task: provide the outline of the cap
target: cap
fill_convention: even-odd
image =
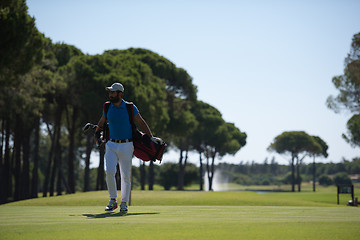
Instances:
[[[106,87],[105,89],[108,91],[119,91],[124,92],[124,88],[122,84],[120,83],[115,83],[110,86],[112,87]]]

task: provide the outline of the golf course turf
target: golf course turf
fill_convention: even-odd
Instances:
[[[225,192],[173,191],[132,191],[132,204],[129,208],[129,213],[123,217],[118,210],[112,213],[103,212],[107,201],[107,191],[101,191],[97,192],[80,193],[47,198],[40,198],[21,201],[0,205],[0,239],[120,239],[289,239],[356,239],[360,234],[360,208],[354,207],[346,207],[344,203],[347,198],[343,197],[340,205],[336,205],[336,194],[330,191],[291,193],[260,193],[243,191]]]

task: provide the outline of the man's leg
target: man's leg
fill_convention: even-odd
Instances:
[[[128,143],[119,144],[121,149],[120,150],[118,154],[119,154],[119,158],[121,178],[121,203],[125,202],[125,203],[129,202],[131,187],[131,180],[132,160],[134,148],[132,142],[130,142]]]
[[[106,181],[110,199],[116,199],[117,197],[117,188],[115,175],[116,173],[116,167],[118,160],[117,155],[114,150],[115,150],[114,147],[116,147],[116,143],[108,142],[106,145],[105,160],[106,164],[105,165],[106,177]]]

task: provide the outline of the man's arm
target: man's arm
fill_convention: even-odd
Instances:
[[[96,131],[103,129],[105,122],[106,121],[105,116],[102,115],[102,116],[97,125],[98,127],[97,126]]]
[[[105,117],[106,116],[102,116],[97,125],[97,127],[95,131],[94,139],[95,145],[97,142],[97,138],[96,134],[97,136],[96,132],[103,130],[104,125],[106,120]]]
[[[140,127],[141,130],[151,138],[153,137],[152,133],[148,125],[145,120],[144,120],[140,114],[139,112],[137,115],[135,115],[134,119],[136,124]]]

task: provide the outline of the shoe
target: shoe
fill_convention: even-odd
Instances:
[[[123,214],[127,214],[128,210],[128,208],[126,202],[122,202],[120,205],[120,213]]]
[[[112,199],[108,202],[110,203],[106,206],[105,211],[112,211],[116,209],[118,207],[117,202],[116,200],[112,200]]]

